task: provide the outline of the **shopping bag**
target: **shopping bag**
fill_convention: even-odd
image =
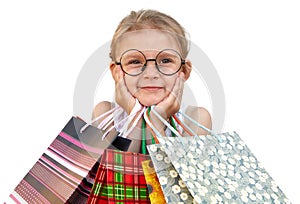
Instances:
[[[176,171],[169,158],[166,154],[163,147],[159,144],[154,144],[147,147],[150,156],[154,167],[153,169],[157,176],[158,180],[159,187],[163,190],[164,202],[169,203],[180,203],[180,202],[189,204],[190,203],[195,203],[195,202],[186,185],[180,177],[177,171]],[[161,203],[159,202],[153,202],[156,203]]]
[[[146,182],[147,184],[149,195],[149,196],[151,203],[155,203],[164,204],[166,203],[162,189],[160,184],[156,173],[151,160],[147,160],[143,162],[142,161],[142,166],[145,177]]]
[[[118,150],[106,149],[101,159],[96,178],[91,192],[87,203],[92,204],[101,203],[140,203],[145,204],[150,203],[148,190],[143,171],[142,166],[142,161],[149,160],[149,156],[143,154],[130,152],[125,152]]]
[[[21,203],[86,203],[93,184],[94,179],[98,168],[99,163],[98,161],[104,150],[111,144],[105,140],[101,141],[102,131],[88,124],[82,133],[81,128],[87,124],[84,121],[76,117],[72,117],[66,125],[46,150],[26,175],[20,182],[9,196],[10,202]]]
[[[225,203],[291,203],[268,173],[236,132],[216,134],[199,124],[188,116],[183,113],[182,114],[187,118],[200,127],[211,133],[206,136],[180,137],[158,137],[161,145],[180,177],[185,183],[191,194],[197,203],[216,203],[220,202]],[[148,149],[151,149],[153,145],[149,145]]]

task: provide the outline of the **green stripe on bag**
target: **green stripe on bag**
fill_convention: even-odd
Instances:
[[[123,163],[123,161],[122,154],[114,154],[115,156],[115,160],[113,160],[117,163],[115,164],[122,165]]]
[[[126,198],[134,198],[133,193],[133,187],[131,187],[127,186],[126,189]]]
[[[116,182],[118,182],[122,183],[124,180],[124,175],[122,173],[118,172],[114,172],[114,177]]]
[[[147,188],[140,188],[139,191],[140,189],[140,193],[139,197],[141,198],[145,198],[146,200],[147,196]]]
[[[93,194],[95,195],[99,195],[102,185],[102,183],[97,183],[94,189]]]

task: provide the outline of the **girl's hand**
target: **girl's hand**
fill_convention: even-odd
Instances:
[[[181,72],[176,80],[174,85],[173,88],[170,93],[164,100],[157,104],[155,108],[160,114],[163,118],[167,119],[172,116],[179,111],[181,104],[182,97],[185,79],[185,74],[182,72]]]
[[[114,72],[115,84],[115,99],[118,105],[121,107],[129,114],[133,108],[135,104],[135,99],[132,95],[128,90],[124,79],[124,74],[122,70],[117,68],[116,68],[112,71]]]

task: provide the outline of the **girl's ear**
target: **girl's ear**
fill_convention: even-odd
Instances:
[[[117,70],[118,72],[117,68],[117,64],[116,66],[115,62],[110,62],[110,66],[109,67],[113,78],[117,83],[118,79],[118,77]]]
[[[182,71],[185,75],[185,80],[187,80],[190,76],[190,75],[192,68],[192,64],[190,60],[186,60],[186,61],[182,68]]]

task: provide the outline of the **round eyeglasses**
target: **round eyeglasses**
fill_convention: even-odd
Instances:
[[[173,75],[178,72],[185,63],[185,60],[182,59],[180,55],[176,50],[170,49],[166,49],[162,50],[158,53],[154,59],[146,59],[146,56],[140,51],[136,49],[129,49],[122,54],[119,62],[114,62],[118,65],[120,65],[121,69],[127,74],[131,76],[135,76],[139,75],[146,69],[148,60],[149,61],[154,61],[156,67],[159,72],[165,75],[169,76]]]

